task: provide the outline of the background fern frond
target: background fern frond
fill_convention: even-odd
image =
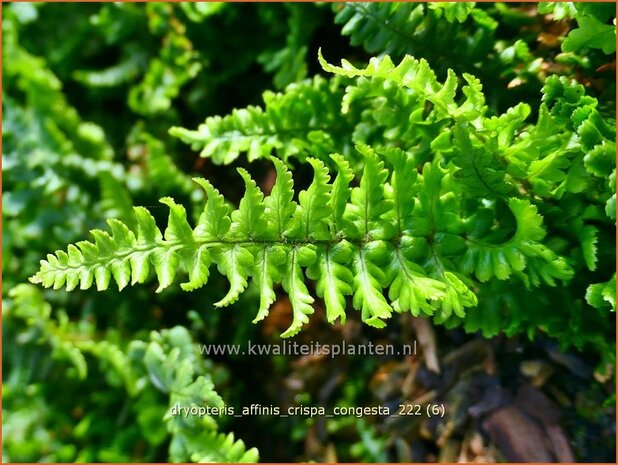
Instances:
[[[337,80],[326,80],[318,75],[314,79],[292,84],[281,93],[264,92],[264,108],[253,106],[236,110],[226,117],[210,117],[195,131],[173,126],[170,130],[170,134],[191,145],[193,150],[201,150],[200,156],[210,158],[217,164],[227,164],[232,162],[242,153],[246,153],[249,160],[275,155],[285,160],[291,156],[297,156],[303,159],[310,154],[325,159],[332,152],[348,153],[351,147],[345,142],[345,135],[349,130],[350,118],[341,118],[339,107],[344,86]]]

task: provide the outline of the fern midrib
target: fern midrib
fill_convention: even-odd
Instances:
[[[99,260],[91,261],[85,261],[77,265],[57,265],[46,270],[39,270],[40,275],[62,271],[88,269],[95,266],[107,266],[118,261],[124,261],[134,254],[150,253],[160,249],[168,252],[177,249],[192,248],[196,249],[205,245],[210,247],[225,246],[252,246],[261,245],[265,248],[275,246],[292,248],[309,245],[317,245],[327,248],[345,241],[359,248],[363,248],[366,244],[379,241],[392,244],[397,252],[401,247],[401,243],[407,238],[433,238],[437,234],[445,234],[460,237],[468,243],[478,247],[491,248],[499,248],[513,243],[514,237],[501,244],[489,244],[477,241],[462,234],[458,234],[445,231],[438,231],[429,235],[398,234],[389,239],[374,238],[366,234],[359,238],[341,236],[339,231],[333,238],[325,239],[315,239],[309,236],[301,239],[268,239],[238,240],[194,240],[193,242],[161,241],[152,246],[134,246],[129,249],[118,251],[112,255],[98,256]],[[434,247],[430,248],[434,251]]]
[[[330,246],[341,242],[347,238],[321,239],[314,239],[308,237],[304,239],[283,239],[225,240],[195,240],[192,242],[161,241],[152,246],[134,246],[119,253],[117,251],[113,255],[97,256],[101,260],[89,261],[85,261],[77,265],[56,266],[45,271],[40,271],[41,274],[54,273],[59,270],[77,270],[87,267],[99,265],[109,265],[118,260],[123,261],[134,254],[149,253],[159,249],[169,251],[169,250],[185,248],[198,248],[205,245],[213,247],[220,246],[235,246],[233,245],[245,246],[264,245],[264,247],[277,246],[294,248],[299,246],[316,244]],[[360,246],[372,241],[359,239],[347,239],[350,243]]]
[[[336,133],[346,129],[344,125],[318,126],[313,127],[309,125],[308,126],[296,127],[282,129],[276,128],[272,131],[268,131],[250,132],[235,128],[231,130],[226,130],[222,133],[217,135],[211,139],[215,139],[227,141],[233,141],[243,137],[266,137],[284,135],[305,134],[312,131],[321,131],[331,133]]]

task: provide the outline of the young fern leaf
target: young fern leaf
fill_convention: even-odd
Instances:
[[[498,245],[490,241],[488,233],[467,234],[462,217],[463,197],[454,194],[456,178],[437,161],[425,164],[419,176],[415,159],[399,149],[386,148],[377,153],[367,146],[357,146],[365,161],[358,187],[350,187],[354,175],[341,156],[332,155],[337,171],[334,182],[323,162],[313,158],[308,159],[314,170],[313,182],[299,196],[298,205],[293,201],[291,176],[283,161],[272,159],[278,176],[272,191],[266,198],[245,170],[238,171],[245,184],[245,193],[237,209],[231,212],[222,196],[207,180],[196,179],[206,192],[206,204],[196,226],[190,227],[185,209],[170,198],[160,199],[169,209],[168,222],[163,235],[149,212],[141,207],[135,207],[136,231],[117,220],[109,220],[111,233],[93,230],[94,242],[83,241],[42,261],[40,271],[30,280],[46,287],[89,288],[95,282],[99,290],[106,289],[112,276],[121,290],[125,285],[145,282],[154,272],[159,282],[158,292],[174,282],[178,268],[184,269],[189,279],[180,285],[185,290],[194,290],[206,284],[213,263],[231,284],[227,293],[215,306],[221,307],[235,302],[253,277],[260,294],[260,307],[254,321],[263,320],[276,297],[274,285],[280,283],[289,296],[293,313],[292,325],[282,335],[286,337],[297,334],[314,310],[304,274],[316,281],[317,294],[325,300],[328,321],[345,320],[346,296],[352,295],[352,303],[367,324],[382,328],[393,311],[432,315],[443,322],[454,312],[459,318],[465,315],[464,308],[477,305],[476,295],[471,291],[473,275],[481,282],[491,278],[504,279],[513,273],[527,284],[537,286],[542,279],[553,286],[555,279],[571,279],[572,272],[564,260],[542,242],[545,235],[537,209],[526,200],[511,198],[507,203],[516,221],[516,230],[512,238]],[[490,207],[473,214],[479,217],[497,215]]]
[[[461,263],[461,270],[466,273],[474,273],[481,282],[485,282],[494,277],[503,280],[508,279],[511,274],[520,272],[528,266],[532,270],[538,268],[540,274],[549,285],[555,285],[554,277],[565,280],[570,279],[573,275],[573,271],[566,262],[547,247],[539,242],[545,237],[545,232],[542,226],[542,217],[538,214],[536,206],[532,205],[527,200],[510,198],[508,205],[515,218],[517,226],[516,232],[511,239],[499,245],[491,244],[484,244],[479,241],[471,241]],[[542,259],[531,266],[529,262],[535,259]]]
[[[148,210],[143,207],[134,207],[134,210],[137,222],[137,245],[136,250],[130,256],[130,262],[132,274],[131,286],[139,283],[143,283],[148,279],[150,270],[150,256],[152,252],[152,245],[162,242],[162,235],[158,228],[154,219]],[[88,289],[89,285],[85,286],[82,279],[82,289]]]
[[[264,201],[265,207],[264,216],[273,220],[267,223],[266,237],[273,241],[283,241],[285,235],[288,231],[292,223],[292,217],[297,208],[297,204],[292,200],[294,191],[292,176],[285,163],[272,156],[271,160],[275,166],[277,177],[270,195]],[[256,257],[256,264],[253,277],[260,292],[260,304],[258,313],[253,322],[257,322],[265,318],[268,314],[270,305],[275,301],[276,295],[273,288],[274,284],[281,281],[281,273],[280,268],[285,264],[287,256],[285,248],[267,245],[259,248]]]
[[[390,238],[392,229],[391,225],[380,218],[390,210],[392,204],[384,195],[384,187],[388,174],[384,164],[370,147],[357,145],[357,149],[365,156],[365,164],[360,185],[352,190],[350,207],[347,212],[350,223],[354,226],[349,228],[348,233],[351,238],[360,239],[367,241],[364,245],[358,246],[354,252],[353,261],[355,287],[353,301],[355,307],[361,309],[363,319],[367,324],[377,327],[383,327],[386,323],[381,319],[390,317],[392,310],[383,295],[382,289],[386,284],[386,276],[380,267],[386,260],[389,254],[386,242],[371,240],[376,239]]]
[[[290,235],[302,238],[307,241],[320,240],[327,240],[329,235],[327,219],[330,214],[329,202],[331,185],[327,184],[330,178],[326,166],[319,160],[312,158],[307,159],[314,169],[314,178],[308,189],[299,193],[299,205],[294,214],[293,220],[295,225]],[[316,255],[313,245],[299,247],[292,247],[288,254],[288,262],[287,273],[282,282],[284,290],[289,294],[293,312],[293,321],[291,326],[283,333],[282,337],[294,336],[308,320],[307,316],[315,311],[311,305],[314,301],[305,285],[301,267],[311,265],[316,259]]]
[[[545,232],[541,227],[542,220],[536,212],[536,208],[526,200],[510,199],[509,204],[517,223],[517,231],[510,240],[500,245],[486,244],[479,242],[474,242],[470,244],[462,260],[461,267],[464,272],[475,273],[481,282],[487,281],[493,276],[503,280],[508,278],[512,271],[522,271],[526,265],[526,258],[522,251],[523,242],[539,240],[544,237]]]
[[[235,110],[229,115],[224,117],[216,116],[210,117],[195,131],[173,126],[170,130],[170,134],[191,145],[193,150],[201,150],[200,157],[211,158],[215,164],[230,164],[242,153],[246,153],[250,161],[276,154],[280,158],[285,160],[292,156],[304,157],[311,153],[325,159],[329,153],[337,151],[349,151],[349,145],[345,140],[345,135],[350,132],[350,122],[348,118],[342,118],[339,109],[344,87],[336,80],[329,81],[318,76],[313,79],[289,85],[283,93],[275,93],[268,91],[263,94],[264,108],[253,106]]]
[[[318,50],[318,59],[323,69],[336,75],[351,78],[365,78],[377,81],[381,83],[391,83],[403,88],[410,90],[413,97],[421,101],[427,100],[435,106],[435,115],[439,118],[461,118],[470,121],[485,113],[485,100],[480,81],[471,75],[464,73],[463,77],[467,84],[462,87],[462,92],[466,98],[460,105],[455,102],[457,79],[454,72],[449,70],[444,84],[439,83],[434,72],[425,59],[417,60],[408,55],[396,66],[388,55],[381,58],[371,58],[368,65],[365,69],[358,69],[345,59],[341,60],[343,66],[339,67],[329,64]],[[346,113],[351,107],[352,102],[357,98],[355,86],[348,86],[343,101],[342,112]]]
[[[478,301],[477,297],[467,285],[455,273],[447,271],[440,272],[446,285],[445,296],[441,306],[440,312],[436,316],[436,322],[444,322],[453,312],[460,318],[466,317],[464,307],[473,307],[477,305]]]

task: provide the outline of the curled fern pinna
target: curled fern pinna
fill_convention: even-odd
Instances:
[[[466,222],[474,223],[474,213],[463,219],[462,196],[457,196],[453,168],[444,168],[437,159],[417,169],[415,158],[397,148],[386,148],[377,152],[367,146],[358,145],[364,164],[358,185],[353,188],[354,175],[343,156],[331,154],[332,172],[321,159],[307,158],[314,170],[313,183],[294,200],[292,175],[283,160],[271,158],[277,173],[276,183],[266,198],[246,170],[237,169],[245,184],[245,194],[234,212],[211,183],[199,178],[194,179],[205,191],[208,200],[194,229],[187,220],[185,208],[167,197],[160,200],[170,209],[167,227],[162,234],[151,214],[144,207],[135,207],[136,231],[117,220],[108,220],[111,233],[93,229],[94,242],[83,241],[48,256],[31,280],[46,287],[87,289],[95,283],[99,290],[107,289],[112,276],[121,290],[129,284],[143,283],[152,275],[157,275],[159,292],[172,284],[180,267],[187,271],[188,279],[180,285],[186,291],[197,289],[207,283],[212,263],[230,281],[229,291],[215,306],[224,306],[236,301],[252,277],[261,294],[260,309],[254,321],[263,320],[275,298],[274,284],[278,282],[289,296],[293,311],[293,323],[281,336],[295,335],[315,310],[305,275],[316,282],[317,295],[324,299],[328,321],[345,320],[346,296],[352,296],[353,307],[361,311],[364,323],[381,328],[394,311],[430,314],[443,321],[453,315],[464,317],[464,308],[476,306],[475,282],[519,276],[528,284],[538,285],[540,278],[552,286],[555,278],[568,280],[572,273],[565,261],[540,242],[545,234],[536,207],[526,200],[511,198],[505,201],[516,223],[512,236],[499,241],[493,240],[490,233],[466,229]]]

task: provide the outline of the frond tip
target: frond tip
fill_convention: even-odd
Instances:
[[[416,173],[405,152],[392,150],[379,154],[367,146],[358,146],[366,163],[358,186],[352,188],[353,173],[340,155],[331,155],[337,170],[333,177],[322,160],[308,158],[314,170],[313,183],[299,195],[298,204],[293,199],[293,179],[285,163],[272,158],[278,177],[270,196],[265,197],[246,171],[238,169],[245,185],[245,193],[237,209],[232,212],[218,191],[207,180],[196,178],[195,182],[205,189],[207,200],[195,228],[188,223],[186,209],[167,196],[160,201],[169,208],[168,224],[162,233],[149,211],[142,207],[134,207],[136,227],[132,230],[119,220],[109,219],[110,232],[92,230],[93,242],[83,241],[48,256],[31,282],[56,289],[87,289],[95,283],[98,290],[106,290],[112,277],[120,291],[129,284],[143,283],[156,275],[159,292],[172,285],[180,268],[188,278],[180,286],[188,292],[206,285],[213,263],[230,284],[228,292],[215,306],[225,306],[235,302],[253,279],[261,295],[257,321],[264,318],[276,297],[274,287],[278,282],[289,295],[293,313],[292,325],[281,336],[295,335],[308,321],[315,308],[304,275],[316,281],[317,294],[324,299],[328,322],[345,321],[346,296],[352,296],[352,306],[360,311],[364,323],[381,328],[394,311],[431,314],[465,316],[464,308],[477,305],[476,297],[469,286],[474,275],[481,283],[491,278],[506,279],[512,274],[536,286],[540,276],[551,285],[554,278],[569,279],[572,274],[565,261],[540,242],[545,237],[541,216],[530,202],[513,198],[508,203],[518,225],[512,239],[500,245],[484,243],[481,237],[471,240],[452,224],[454,215],[448,212],[457,207],[455,197],[445,194],[453,189],[452,179],[438,161],[426,164],[420,174]]]

